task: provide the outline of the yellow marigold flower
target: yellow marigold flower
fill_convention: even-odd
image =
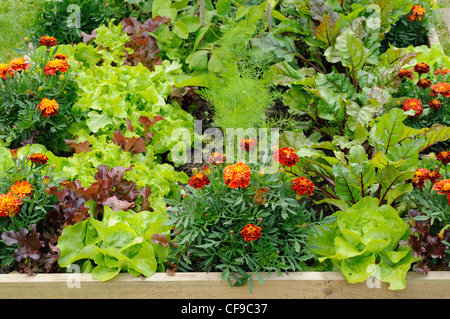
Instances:
[[[50,47],[58,45],[57,39],[56,38],[44,35],[40,39],[39,45],[45,45],[46,47]]]
[[[262,229],[261,227],[257,226],[254,224],[247,224],[241,229],[240,233],[246,242],[255,241],[259,238],[260,238]]]
[[[307,178],[305,177],[298,177],[291,181],[292,187],[293,190],[299,195],[307,194],[308,196],[312,195],[315,188],[314,184]]]
[[[57,100],[50,100],[46,98],[45,98],[39,103],[38,107],[38,111],[41,111],[41,115],[45,117],[48,117],[56,115],[58,112],[59,104],[55,101]]]
[[[253,138],[245,138],[240,141],[240,148],[246,151],[248,151],[253,148],[257,146],[257,140]]]
[[[48,158],[45,154],[39,153],[33,153],[29,158],[29,159],[32,163],[39,164],[46,164],[48,162]]]
[[[299,161],[299,157],[293,149],[289,147],[282,147],[275,151],[273,155],[273,160],[279,162],[283,165],[290,167],[294,166]]]
[[[442,162],[442,164],[446,165],[446,164],[450,163],[450,151],[442,151],[437,155],[436,159]]]
[[[23,57],[19,57],[21,58],[16,58],[9,61],[9,65],[11,66],[13,70],[21,72],[19,71],[21,71],[29,69],[31,66],[31,64]]]
[[[0,77],[1,77],[5,80],[9,77],[7,76],[11,77],[14,76],[14,70],[9,64],[1,63],[0,64]]]
[[[30,184],[25,180],[21,181],[18,181],[13,185],[10,187],[10,192],[16,195],[17,196],[21,199],[22,199],[26,196],[30,196],[32,192],[34,189],[31,184]]]
[[[250,181],[251,174],[251,170],[247,163],[239,162],[228,166],[224,170],[223,175],[224,183],[230,187],[236,189],[240,187],[245,189],[249,185]]]
[[[414,117],[417,117],[421,115],[423,111],[422,101],[421,103],[421,101],[417,99],[412,98],[410,99],[406,99],[403,104],[403,111],[406,111],[404,112],[411,110],[411,109],[415,111]]]
[[[20,205],[22,204],[21,200],[12,193],[8,192],[7,194],[0,194],[0,216],[5,218],[8,217],[13,217],[19,213],[20,209]]]
[[[57,71],[62,72],[66,72],[69,68],[70,67],[67,61],[65,60],[60,59],[56,59],[56,60],[49,61],[44,68],[44,73],[47,75],[55,75]]]

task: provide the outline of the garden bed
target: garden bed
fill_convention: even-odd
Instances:
[[[350,284],[340,272],[297,272],[281,276],[262,274],[266,286],[256,282],[251,293],[247,286],[231,288],[227,283],[221,279],[221,273],[177,273],[172,277],[160,272],[148,278],[136,277],[126,274],[120,274],[114,279],[107,282],[100,282],[92,278],[91,274],[39,274],[30,277],[24,274],[16,274],[0,275],[0,299],[129,299],[446,299],[450,298],[450,273],[445,271],[435,271],[424,275],[413,272],[409,273],[406,278],[406,288],[402,290],[389,290],[385,282],[379,285],[375,282]]]

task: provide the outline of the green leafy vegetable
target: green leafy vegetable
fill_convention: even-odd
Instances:
[[[62,267],[68,267],[75,262],[84,262],[86,268],[92,262],[92,277],[100,281],[110,280],[123,271],[127,272],[135,276],[142,275],[147,277],[151,276],[157,271],[163,271],[169,248],[163,246],[159,243],[153,243],[152,234],[169,234],[170,227],[162,225],[168,220],[165,210],[159,209],[152,212],[148,211],[142,211],[138,213],[131,211],[119,211],[113,212],[109,207],[105,207],[102,221],[91,218],[75,225],[64,228],[57,247],[62,251],[57,263]]]
[[[318,257],[320,262],[330,261],[342,272],[349,282],[353,283],[365,281],[371,276],[390,284],[389,289],[394,290],[405,288],[405,275],[411,269],[411,264],[420,259],[414,257],[409,246],[399,245],[400,241],[407,240],[410,233],[410,229],[404,220],[399,217],[397,211],[389,205],[379,206],[379,200],[375,198],[365,197],[347,210],[337,212],[332,216],[337,219],[331,224],[326,225],[328,229],[317,227],[316,232],[310,239],[308,246],[314,254]]]

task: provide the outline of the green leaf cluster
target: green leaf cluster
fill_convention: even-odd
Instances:
[[[164,209],[157,209],[153,211],[144,211],[137,213],[130,211],[112,211],[109,207],[105,207],[103,220],[89,219],[71,226],[65,227],[58,241],[57,247],[62,251],[57,263],[62,267],[68,267],[75,263],[81,264],[84,271],[90,272],[94,278],[100,281],[110,280],[123,271],[135,276],[142,275],[147,277],[151,276],[157,271],[163,271],[167,256],[170,249],[152,241],[152,234],[168,235],[171,228],[163,225],[168,219]]]
[[[65,160],[66,164],[55,170],[71,180],[79,180],[84,187],[88,187],[95,182],[94,177],[98,166],[103,164],[109,167],[123,166],[128,167],[132,166],[133,170],[125,172],[125,178],[134,182],[140,187],[149,186],[152,192],[150,196],[153,199],[164,198],[169,201],[175,199],[178,191],[178,182],[185,183],[189,180],[187,176],[184,172],[177,172],[171,164],[161,164],[156,156],[152,147],[147,147],[145,153],[133,154],[122,150],[120,146],[111,142],[105,135],[93,136],[80,131],[78,141],[83,142],[88,141],[90,144],[90,151],[74,154]]]
[[[179,71],[180,65],[175,62],[164,61],[162,65],[157,65],[153,72],[140,64],[136,66],[114,66],[107,64],[100,67],[89,68],[80,73],[77,80],[79,98],[72,108],[77,112],[85,115],[85,123],[78,123],[70,130],[75,135],[81,128],[98,135],[106,135],[111,138],[115,129],[125,130],[127,126],[127,120],[135,128],[142,127],[139,121],[141,116],[146,116],[151,119],[159,114],[165,119],[152,126],[150,133],[154,133],[151,143],[155,152],[161,154],[168,152],[180,141],[171,139],[173,131],[177,129],[185,129],[193,135],[193,116],[185,111],[176,103],[169,104],[166,101],[174,84],[174,77]]]
[[[409,246],[401,244],[407,240],[410,233],[410,229],[403,219],[399,217],[397,211],[389,205],[379,205],[379,199],[367,197],[360,200],[345,212],[339,211],[334,214],[335,221],[327,225],[327,229],[317,227],[315,235],[310,237],[308,246],[321,262],[331,261],[351,283],[362,282],[372,276],[382,281],[390,284],[389,289],[393,290],[404,289],[406,284],[405,279],[407,272],[411,269],[411,264],[419,259],[414,257]]]

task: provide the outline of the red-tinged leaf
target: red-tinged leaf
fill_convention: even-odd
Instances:
[[[331,17],[325,14],[320,24],[319,25],[316,29],[316,31],[315,38],[325,43],[330,46],[334,44],[336,38],[339,34],[340,29],[336,27],[336,24]]]
[[[133,132],[134,132],[134,129],[132,125],[130,120],[127,118],[126,121],[127,130]]]
[[[438,235],[430,234],[431,224],[430,219],[422,220],[416,220],[413,218],[424,215],[423,213],[413,209],[409,209],[408,216],[412,219],[409,221],[411,232],[411,234],[408,239],[407,243],[411,248],[414,257],[422,257],[422,260],[420,260],[413,265],[413,270],[422,273],[427,273],[432,270],[437,266],[436,260],[438,261],[444,258],[449,247],[442,242]]]
[[[147,117],[145,116],[141,116],[139,119],[139,123],[143,124],[145,128],[145,133],[144,131],[145,138],[145,142],[148,143],[150,142],[152,137],[153,137],[154,133],[150,132],[149,131],[152,126],[159,121],[164,120],[164,119],[165,118],[160,115],[156,115],[158,116],[154,116],[151,120]]]
[[[112,196],[107,198],[100,203],[103,204],[101,205],[110,207],[113,211],[126,211],[130,208],[134,207],[135,203],[122,200],[119,200],[116,196]]]
[[[82,142],[78,143],[78,137],[74,137],[76,138],[72,140],[66,139],[64,139],[65,143],[69,146],[70,151],[75,152],[76,154],[84,152],[88,152],[93,151],[90,149],[90,145],[89,141]]]
[[[160,244],[164,247],[168,247],[169,245],[169,240],[166,235],[167,234],[163,234],[155,233],[156,234],[152,234],[151,239],[152,243],[156,244]]]
[[[82,40],[84,43],[88,43],[95,39],[97,35],[97,33],[94,29],[91,33],[92,34],[88,34],[82,31],[81,30]]]
[[[122,150],[127,151],[133,154],[136,154],[145,152],[146,142],[143,138],[137,137],[125,137],[122,132],[123,131],[117,130],[114,133],[114,138],[113,136],[112,142],[120,146]]]
[[[125,43],[125,47],[133,49],[132,55],[127,52],[124,62],[127,65],[135,66],[140,63],[148,68],[148,69],[153,70],[155,65],[159,65],[163,62],[158,55],[161,51],[158,46],[155,38],[148,33],[156,31],[159,26],[164,23],[168,23],[170,19],[166,17],[157,16],[157,17],[149,19],[142,23],[134,17],[124,18],[121,22],[123,29],[129,37],[131,41]]]

